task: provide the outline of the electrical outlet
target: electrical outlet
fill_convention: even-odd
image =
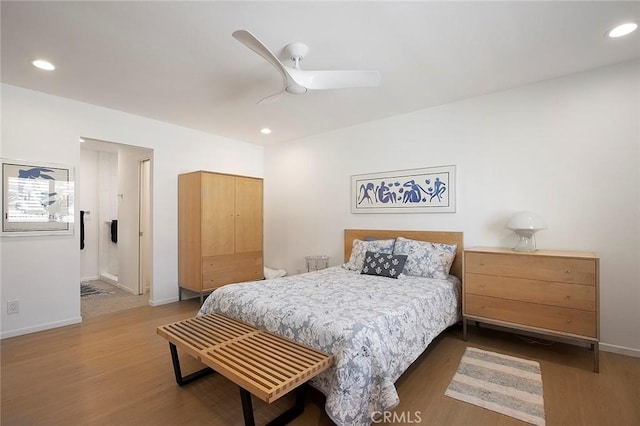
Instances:
[[[16,300],[8,300],[7,303],[7,313],[10,314],[15,314],[19,313],[19,300],[15,299]]]

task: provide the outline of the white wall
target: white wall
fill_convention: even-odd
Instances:
[[[259,177],[263,177],[263,148],[252,144],[232,140],[108,109],[3,84],[1,88],[2,112],[2,157],[69,164],[77,170],[80,165],[80,136],[154,149],[153,184],[153,282],[150,303],[161,304],[177,300],[177,177],[179,173],[201,169]],[[81,321],[79,292],[80,266],[79,231],[70,236],[22,237],[2,237],[1,242],[1,289],[0,300],[2,337],[8,337]],[[8,299],[20,299],[20,314],[7,315],[5,306]],[[80,209],[76,204],[76,218]]]
[[[601,257],[601,337],[606,349],[640,353],[640,130],[640,62],[636,61],[420,111],[267,148],[265,152],[265,263],[294,273],[303,269],[305,254],[330,254],[332,266],[342,262],[344,228],[414,229],[465,231],[465,246],[513,246],[516,237],[503,227],[510,215],[517,210],[534,210],[546,218],[550,229],[537,234],[538,248],[594,251]],[[350,214],[350,175],[456,164],[458,176],[457,213],[446,214]]]
[[[98,238],[99,232],[104,225],[100,225],[99,202],[98,155],[96,151],[81,150],[81,159],[80,166],[77,173],[77,196],[76,200],[79,210],[89,211],[89,214],[85,214],[84,223],[84,248],[80,252],[80,280],[87,280],[96,279],[99,275],[99,242]]]
[[[111,223],[114,219],[118,220],[118,152],[116,150],[112,152],[107,152],[103,151],[98,153],[98,179],[99,201],[99,224],[98,235],[99,251],[98,255],[99,259],[99,276],[117,280],[119,269],[118,265],[119,259],[119,254],[118,245],[111,240]]]

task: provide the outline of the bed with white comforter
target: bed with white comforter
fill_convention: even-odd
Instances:
[[[326,395],[326,412],[337,425],[369,425],[372,421],[372,415],[391,409],[400,402],[394,383],[438,334],[460,319],[460,281],[454,275],[445,280],[410,276],[403,276],[397,279],[362,274],[337,266],[319,271],[270,280],[227,285],[216,290],[207,299],[198,314],[221,313],[305,344],[335,356],[335,365],[312,380],[311,384]]]

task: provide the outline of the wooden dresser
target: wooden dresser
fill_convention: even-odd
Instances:
[[[594,372],[599,370],[599,259],[594,253],[580,252],[550,251],[541,250],[531,253],[516,252],[505,248],[468,248],[464,252],[463,331],[464,339],[467,340],[467,324],[469,320],[537,333],[587,341],[594,353]]]

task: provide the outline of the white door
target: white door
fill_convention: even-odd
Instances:
[[[140,197],[139,220],[139,257],[140,261],[139,270],[139,294],[144,294],[150,291],[151,285],[152,256],[151,229],[151,160],[147,160],[140,161],[140,175],[139,182],[140,186],[139,193]]]

